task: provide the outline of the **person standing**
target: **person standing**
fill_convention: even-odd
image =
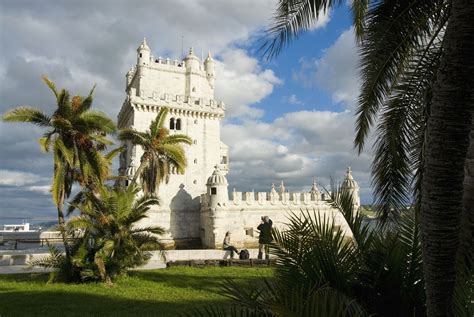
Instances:
[[[231,257],[233,260],[234,256],[234,252],[238,254],[239,254],[238,250],[232,245],[230,243],[230,231],[227,231],[223,242],[223,249],[231,252]]]
[[[269,259],[269,245],[272,241],[273,240],[272,235],[272,220],[267,216],[263,216],[261,219],[262,221],[260,225],[256,228],[260,231],[259,238],[259,248],[258,259],[262,259],[263,257],[263,252],[265,252],[265,259]]]

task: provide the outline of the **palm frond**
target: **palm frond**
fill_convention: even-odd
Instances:
[[[56,98],[57,100],[59,95],[55,85],[47,76],[43,75],[42,78],[42,79],[45,83],[50,89],[52,91]]]
[[[24,106],[26,107],[18,107],[7,112],[2,116],[2,120],[6,122],[30,122],[36,125],[44,127],[51,127],[51,118],[45,114],[41,110],[34,108]]]
[[[166,138],[163,143],[166,144],[179,144],[184,143],[190,145],[192,144],[192,139],[186,135],[182,134],[173,134],[175,135],[171,135]]]
[[[96,87],[95,83],[91,89],[91,90],[86,98],[83,98],[83,100],[80,107],[77,109],[77,113],[82,113],[87,111],[91,108],[93,100],[93,93]]]
[[[72,108],[71,104],[70,95],[68,91],[64,89],[63,89],[59,92],[58,97],[57,104],[57,108],[54,115],[55,117],[59,117],[68,120],[71,118],[72,112]]]
[[[355,147],[361,152],[377,113],[384,101],[390,94],[394,85],[396,85],[411,55],[421,45],[425,45],[433,35],[433,15],[438,14],[446,17],[448,13],[445,3],[441,1],[404,0],[396,3],[388,1],[376,2],[370,9],[367,15],[367,26],[361,50],[361,69],[362,85],[358,103],[356,127]]]
[[[321,14],[326,14],[331,7],[344,3],[340,0],[279,0],[277,7],[276,12],[273,18],[273,25],[267,29],[264,43],[260,48],[262,55],[268,58],[272,58],[278,55],[284,47],[288,45],[292,41],[296,39],[305,31],[309,30],[317,20]]]
[[[80,118],[85,122],[87,126],[90,130],[108,133],[114,133],[116,130],[116,126],[113,120],[110,119],[107,114],[101,111],[88,110],[80,114]]]
[[[353,18],[354,34],[355,32],[356,40],[359,42],[361,42],[363,38],[365,30],[365,16],[367,12],[369,4],[369,0],[354,0],[351,2],[351,6]]]
[[[412,199],[411,194],[415,192],[415,198],[419,196],[419,188],[421,174],[422,150],[428,113],[431,84],[434,80],[438,66],[442,42],[439,36],[445,25],[441,24],[438,28],[434,30],[430,41],[425,45],[420,46],[412,55],[399,81],[393,88],[390,98],[384,103],[382,119],[377,129],[377,138],[375,142],[375,154],[372,166],[373,185],[376,200],[375,204],[379,207],[379,214],[386,219],[389,215],[399,212]]]
[[[47,132],[49,133],[45,133],[43,137],[38,139],[38,142],[40,146],[41,151],[45,153],[48,152],[49,152],[51,145],[51,138],[53,137],[53,133],[51,132]]]
[[[127,128],[119,131],[118,138],[121,141],[129,141],[134,145],[140,145],[144,146],[144,145],[148,144],[148,136],[146,133],[140,132],[132,128]]]
[[[166,121],[166,117],[169,111],[169,109],[165,107],[161,107],[161,108],[155,119],[151,122],[150,127],[150,134],[153,138],[154,137],[156,136],[160,128],[163,128],[164,124]]]

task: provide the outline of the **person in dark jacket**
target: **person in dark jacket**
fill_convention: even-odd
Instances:
[[[239,252],[234,246],[230,244],[230,231],[227,231],[223,243],[223,249],[231,252],[231,257],[233,260],[234,256],[234,252],[238,254],[239,254]]]
[[[259,248],[258,259],[262,259],[263,257],[263,252],[265,252],[265,258],[269,260],[269,246],[268,246],[272,241],[273,240],[272,235],[272,220],[267,216],[263,216],[261,219],[262,221],[260,225],[256,228],[260,231],[259,238]]]

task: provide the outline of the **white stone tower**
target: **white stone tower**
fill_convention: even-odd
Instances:
[[[193,140],[193,144],[184,148],[188,164],[184,174],[173,173],[168,184],[161,183],[158,194],[162,204],[152,212],[145,225],[159,225],[169,230],[169,238],[174,240],[179,244],[181,239],[190,240],[199,238],[199,213],[200,207],[199,196],[207,192],[206,182],[208,177],[214,170],[214,166],[218,165],[221,174],[225,175],[228,170],[228,147],[220,141],[220,121],[224,116],[225,104],[214,99],[215,70],[213,58],[209,55],[204,63],[190,50],[188,55],[181,61],[153,57],[145,39],[137,50],[137,64],[128,71],[126,77],[126,97],[118,117],[118,128],[132,127],[140,131],[147,131],[150,123],[157,115],[161,107],[169,107],[169,112],[166,125],[171,134],[186,134]],[[126,143],[126,150],[120,157],[119,175],[132,175],[138,169],[143,150]]]

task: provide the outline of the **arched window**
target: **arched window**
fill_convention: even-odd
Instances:
[[[181,130],[181,119],[178,118],[176,121],[176,130]]]
[[[170,119],[170,125],[169,123],[170,129],[170,130],[174,130],[175,128],[175,119],[173,118]]]

